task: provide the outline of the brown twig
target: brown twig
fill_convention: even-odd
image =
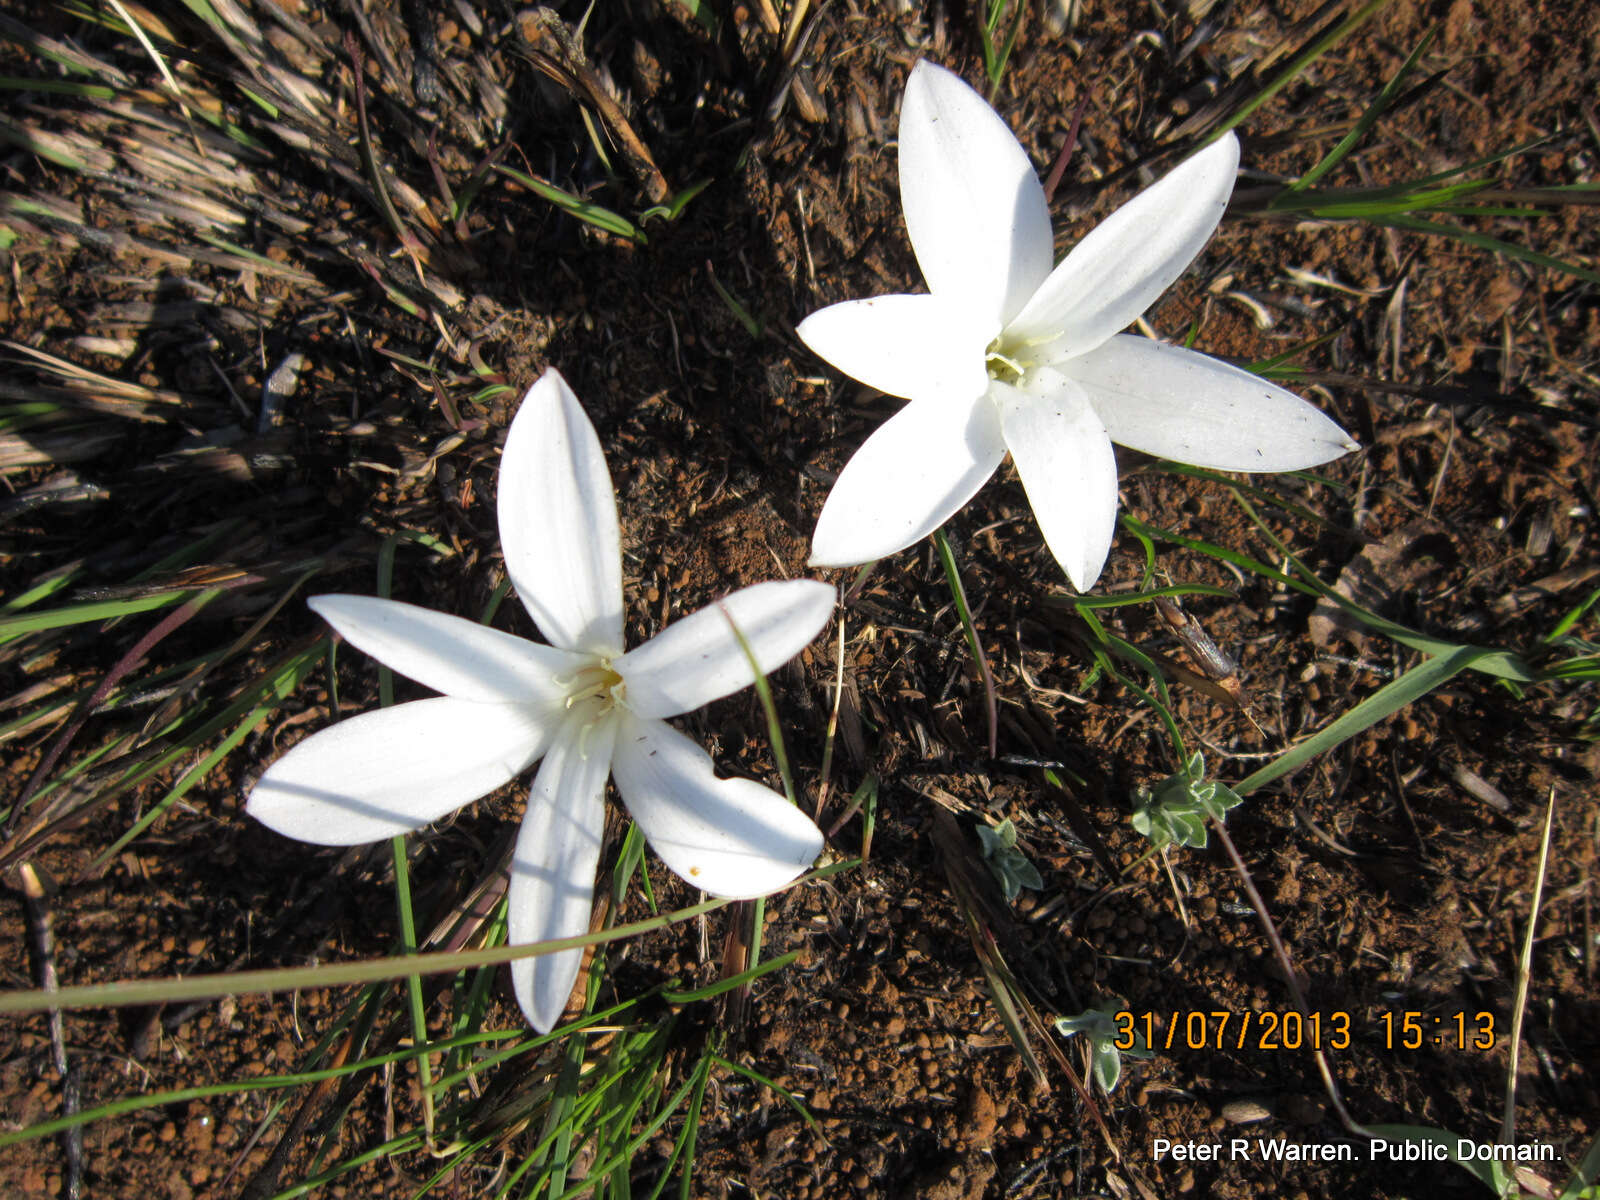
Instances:
[[[552,9],[542,7],[520,13],[518,29],[528,46],[523,52],[536,67],[579,99],[586,101],[594,107],[606,127],[617,140],[624,159],[644,195],[653,204],[662,204],[671,194],[671,190],[654,161],[653,157],[588,61],[577,36]]]
[[[1066,168],[1074,152],[1083,119],[1091,98],[1090,93],[1085,92],[1074,110],[1069,129],[1056,160],[1044,184],[1044,191],[1046,203],[1050,202],[1062,179]]]
[[[1265,932],[1296,1006],[1303,1016],[1309,1017],[1311,1010],[1299,981],[1291,958],[1241,856],[1221,820],[1212,817],[1211,824],[1243,885],[1249,900]],[[1327,1094],[1340,1119],[1350,1131],[1359,1133],[1363,1129],[1353,1118],[1344,1104],[1337,1083],[1321,1046],[1313,1046],[1313,1053]]]
[[[346,34],[345,49],[350,58],[359,137],[359,148],[362,164],[367,174],[377,206],[402,247],[413,262],[419,282],[426,284],[421,267],[427,258],[427,249],[401,218],[389,195],[375,151],[368,115],[364,62],[359,39],[353,30]]]
[[[32,938],[40,987],[50,993],[57,989],[51,914],[46,902],[46,891],[31,863],[23,862],[18,869],[24,900],[27,924]],[[61,1009],[52,1009],[47,1016],[53,1063],[62,1085],[62,1116],[69,1119],[79,1112],[80,1103],[77,1073],[70,1068],[66,1055]],[[67,1169],[65,1195],[71,1200],[78,1200],[82,1193],[83,1166],[81,1125],[73,1125],[62,1132],[62,1143]]]

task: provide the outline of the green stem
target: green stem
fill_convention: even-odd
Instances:
[[[951,594],[958,613],[979,680],[984,688],[985,693],[988,729],[988,751],[991,758],[997,754],[997,702],[995,686],[977,630],[971,614],[952,548],[941,527],[931,535],[939,555]]]
[[[416,955],[417,942],[410,886],[405,834],[394,836],[391,842],[394,866],[397,905],[404,952],[407,956]],[[421,975],[413,974],[406,979],[414,1044],[425,1048],[429,1041],[424,1004]],[[416,1061],[423,1104],[424,1126],[431,1146],[434,1133],[434,1113],[431,1068],[428,1056],[422,1053]]]
[[[54,991],[35,989],[0,993],[0,1014],[110,1007],[145,1006],[251,994],[400,980],[413,974],[432,975],[500,965],[525,958],[619,940],[662,929],[725,907],[732,900],[716,898],[662,915],[584,935],[527,944],[366,960],[350,963],[185,976],[160,980],[125,980],[67,987]],[[859,859],[849,859],[820,868],[799,878],[790,887],[826,878],[859,865]]]

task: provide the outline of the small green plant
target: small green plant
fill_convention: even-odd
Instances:
[[[1172,844],[1202,848],[1207,842],[1206,817],[1222,822],[1229,810],[1242,803],[1241,797],[1220,781],[1205,781],[1203,755],[1197,751],[1191,755],[1182,769],[1150,789],[1140,788],[1138,803],[1131,820],[1135,829],[1161,850]]]
[[[1121,1039],[1113,1009],[1089,1009],[1075,1016],[1056,1018],[1055,1030],[1065,1038],[1081,1033],[1089,1040],[1092,1078],[1104,1094],[1109,1095],[1120,1081],[1123,1055],[1137,1059],[1148,1059],[1154,1056],[1138,1033],[1134,1032],[1132,1048],[1119,1050],[1117,1042]]]
[[[1045,885],[1037,869],[1017,847],[1017,835],[1013,822],[1008,818],[996,826],[978,826],[978,833],[983,846],[984,859],[999,883],[1008,902],[1015,900],[1023,887],[1038,891]]]
[[[989,83],[988,99],[992,102],[1000,86],[1010,57],[1019,36],[1027,9],[1027,3],[1011,4],[1010,0],[989,0],[980,16],[981,34],[979,41],[984,63],[984,71]],[[1009,14],[1009,27],[1003,30]]]

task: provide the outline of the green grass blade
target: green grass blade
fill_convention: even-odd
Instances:
[[[1347,541],[1363,541],[1347,529],[1333,522],[1323,515],[1285,495],[1260,484],[1245,482],[1221,472],[1163,460],[1159,465],[1161,472],[1212,482],[1233,489],[1261,503],[1269,505],[1291,516],[1298,518]],[[1312,476],[1322,487],[1330,486],[1329,482]]]
[[[1493,186],[1493,181],[1484,179],[1433,186],[1412,182],[1384,188],[1358,189],[1334,189],[1282,194],[1267,205],[1267,212],[1302,214],[1329,220],[1358,219],[1372,221],[1389,216],[1403,216],[1414,212],[1435,210],[1454,205]]]
[[[80,577],[84,569],[84,564],[79,562],[58,569],[42,578],[36,584],[0,605],[0,613],[13,614],[36,604],[67,587]]]
[[[727,1058],[717,1055],[715,1059],[716,1064],[745,1077],[758,1084],[768,1088],[792,1107],[810,1129],[820,1137],[824,1136],[821,1127],[807,1107],[787,1089],[759,1072]]]
[[[642,245],[648,240],[642,231],[621,215],[585,200],[533,176],[500,163],[494,163],[493,169],[516,182],[570,215],[595,227]]]
[[[129,616],[181,603],[198,594],[201,589],[191,588],[154,593],[125,599],[83,602],[40,612],[0,617],[0,643],[8,642],[31,633]]]
[[[1316,182],[1336,167],[1365,136],[1398,95],[1406,80],[1435,38],[1437,31],[1435,27],[1429,30],[1345,137],[1314,167],[1289,187],[1290,192],[1303,190]]]
[[[608,1173],[618,1165],[630,1161],[639,1149],[650,1141],[676,1110],[681,1107],[695,1089],[695,1078],[692,1076],[678,1088],[655,1116],[617,1152],[607,1160],[591,1167],[591,1175],[602,1175]],[[584,1177],[560,1193],[558,1200],[571,1200],[593,1187],[593,1180]]]
[[[140,835],[195,785],[199,782],[277,709],[278,702],[274,701],[256,707],[228,736],[198,763],[188,770],[173,788],[144,814],[109,847],[98,855],[92,869],[96,869],[114,860],[128,844]]]
[[[1540,252],[1457,226],[1404,215],[1394,215],[1375,222],[1380,225],[1404,231],[1454,239],[1467,245],[1572,276],[1593,283],[1600,283],[1600,272],[1593,271]]]
[[[194,753],[245,713],[251,714],[225,738],[224,742],[186,773],[172,791],[110,847],[98,855],[88,870],[97,872],[161,813],[196,783],[294,691],[315,666],[321,655],[322,643],[318,642],[281,661],[255,680],[243,695],[198,728],[183,736],[179,744],[134,767],[97,798],[102,804]],[[159,732],[158,737],[170,734],[176,726]],[[59,778],[71,778],[70,769]]]
[[[371,1162],[380,1162],[420,1148],[423,1144],[421,1134],[413,1132],[399,1136],[372,1147],[306,1179],[300,1183],[276,1193],[270,1200],[295,1200],[299,1197],[309,1194]]]
[[[652,206],[640,214],[640,223],[653,219],[663,219],[669,222],[676,221],[690,202],[713,183],[713,179],[708,178],[682,189],[671,196],[665,204]]]
[[[1404,1141],[1437,1147],[1448,1159],[1470,1173],[1499,1197],[1518,1196],[1522,1194],[1502,1163],[1460,1157],[1457,1150],[1458,1143],[1464,1140],[1454,1133],[1435,1128],[1394,1124],[1365,1126],[1365,1132],[1388,1141]]]
[[[1146,603],[1165,597],[1202,596],[1236,600],[1235,593],[1226,588],[1213,585],[1197,584],[1182,584],[1165,586],[1134,592],[1100,596],[1071,596],[1071,603],[1076,607],[1093,610],[1108,609]]]
[[[1356,605],[1315,575],[1266,528],[1247,501],[1236,494],[1235,499],[1253,517],[1262,533],[1285,557],[1298,575],[1286,575],[1267,564],[1232,549],[1152,526],[1125,515],[1120,520],[1153,538],[1191,549],[1237,566],[1262,578],[1309,596],[1324,597],[1343,608],[1364,625],[1399,643],[1435,657],[1464,647],[1456,643],[1433,638]],[[1471,664],[1474,670],[1516,682],[1535,682],[1541,677],[1517,655],[1499,649],[1487,649]]]
[[[1300,767],[1313,758],[1335,747],[1431,692],[1493,651],[1472,647],[1457,647],[1453,652],[1429,659],[1387,684],[1316,733],[1235,785],[1233,790],[1242,797]]]
[[[683,1005],[706,1000],[751,983],[762,976],[781,969],[795,961],[800,952],[793,951],[747,969],[739,974],[720,979],[704,987],[688,991],[663,990],[662,995],[670,1003]]]
[[[704,30],[713,37],[718,35],[720,23],[717,13],[709,0],[676,0],[677,4],[687,11],[692,18],[701,25]]]
[[[409,1047],[338,1066],[279,1075],[236,1079],[213,1084],[133,1096],[19,1129],[0,1132],[0,1148],[29,1140],[51,1136],[69,1129],[138,1112],[233,1094],[294,1088],[406,1062],[428,1050],[467,1048],[521,1036],[518,1031],[493,1031],[440,1041],[429,1048]]]
[[[1567,1185],[1557,1200],[1579,1200],[1586,1195],[1585,1189],[1592,1187],[1600,1178],[1600,1134],[1591,1143],[1579,1164],[1574,1168],[1573,1173]]]
[[[718,279],[708,259],[707,271],[712,287],[724,304],[753,340],[760,340],[764,334],[764,325],[749,312],[747,308],[728,291]]]
[[[982,24],[981,48],[984,61],[984,68],[989,84],[987,99],[992,103],[1003,79],[1006,68],[1020,33],[1027,9],[1027,0],[1018,0],[1003,44],[997,49],[994,45],[994,38],[1011,5],[1010,0],[988,0],[988,13]]]
[[[932,536],[963,630],[976,673],[985,693],[988,735],[988,752],[992,758],[997,754],[998,718],[996,689],[976,627],[971,614],[957,564],[949,542],[942,528],[935,531]]]
[[[1206,140],[1213,141],[1240,124],[1280,91],[1291,83],[1315,61],[1379,12],[1391,0],[1369,0],[1364,5],[1293,59],[1278,76],[1232,115],[1216,126]]]
[[[563,1066],[547,1120],[556,1123],[549,1131],[550,1138],[546,1153],[534,1160],[540,1167],[549,1162],[544,1178],[549,1181],[552,1196],[568,1179],[575,1150],[582,1139],[574,1139],[576,1128],[588,1119],[587,1113],[596,1107],[613,1080],[607,1079],[599,1085],[591,1085],[589,1104],[579,1104],[585,1046],[579,1039],[572,1039],[565,1045]]]
[[[62,80],[34,79],[0,75],[0,90],[37,92],[45,94],[69,95],[83,100],[106,101],[115,99],[118,95],[117,89],[105,86]]]
[[[726,608],[719,603],[718,608],[727,622],[751,670],[753,683],[763,708],[776,764],[780,774],[785,795],[791,804],[798,806],[797,799],[778,712],[768,682],[750,645]]]
[[[410,886],[405,834],[400,834],[391,839],[397,910],[401,929],[402,951],[407,957],[417,953],[417,938]],[[409,1012],[414,1045],[424,1049],[429,1049],[429,1037],[427,1028],[421,975],[411,974],[406,981]],[[416,1058],[418,1081],[423,1104],[424,1127],[431,1145],[434,1133],[433,1089],[429,1056],[425,1053]]]
[[[1164,674],[1150,657],[1127,641],[1108,632],[1090,607],[1081,605],[1075,598],[1074,605],[1078,616],[1094,637],[1090,647],[1101,670],[1118,682],[1158,715],[1168,734],[1177,764],[1187,762],[1188,751],[1175,717]],[[1134,662],[1150,676],[1155,688],[1155,695],[1151,694],[1121,672],[1112,658],[1113,654]]]
[[[1575,607],[1565,614],[1544,640],[1548,644],[1553,643],[1566,636],[1576,624],[1588,612],[1600,601],[1600,588],[1597,588]]]
[[[264,993],[402,980],[411,974],[443,974],[501,964],[540,954],[607,943],[670,926],[725,907],[731,900],[715,898],[659,916],[579,936],[537,943],[330,964],[181,977],[162,980],[131,980],[71,986],[52,991],[38,989],[0,992],[0,1014],[39,1011],[177,1003],[247,993]],[[838,867],[855,865],[854,860],[802,876],[802,881],[833,875]]]
[[[648,1200],[657,1200],[670,1178],[674,1168],[681,1159],[685,1164],[680,1181],[679,1200],[690,1200],[692,1193],[693,1167],[706,1086],[709,1079],[712,1057],[707,1055],[697,1064],[694,1091],[687,1108],[683,1128],[675,1142],[671,1156],[664,1166],[656,1187]]]
[[[1550,135],[1543,135],[1495,152],[1480,158],[1439,171],[1402,186],[1417,187],[1429,187],[1475,171],[1482,170],[1539,148],[1551,140]],[[1581,189],[1589,185],[1576,185]]]

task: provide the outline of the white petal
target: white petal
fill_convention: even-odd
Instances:
[[[1132,323],[1185,271],[1212,235],[1223,214],[1236,179],[1239,148],[1231,132],[1180,165],[1109,216],[1070,252],[1006,330],[1006,341],[1014,346],[1019,340],[1044,344],[1033,351],[1034,362],[1058,361],[1092,349]]]
[[[508,894],[508,944],[521,945],[588,933],[593,891],[604,830],[604,793],[618,721],[606,717],[584,728],[584,714],[573,713],[554,740],[535,780],[513,855]],[[548,1032],[560,1018],[573,989],[584,951],[577,948],[515,961],[510,965],[514,992],[529,1022],[541,1033]]]
[[[1049,273],[1053,264],[1052,234],[1044,194],[1027,155],[998,114],[957,75],[924,61],[915,66],[906,87],[899,124],[899,169],[902,204],[910,239],[927,283],[934,294],[962,304],[974,316],[999,328],[1018,312]]]
[[[1125,334],[1061,368],[1081,383],[1114,442],[1149,454],[1202,467],[1247,472],[1297,470],[1323,463],[1360,448],[1339,426],[1303,399],[1253,374],[1200,353]]]
[[[833,305],[808,316],[796,330],[814,352],[846,374],[884,392],[905,398],[968,399],[981,395],[987,385],[984,351],[1000,327],[976,325],[963,308],[942,298],[928,295],[890,295]]]
[[[813,579],[763,583],[742,589],[675,623],[612,664],[625,681],[628,707],[638,716],[652,719],[686,712],[752,684],[753,678],[748,659],[733,632],[736,625],[765,675],[800,652],[825,627],[835,603],[835,588]]]
[[[498,492],[498,520],[507,569],[519,595],[547,639],[555,646],[610,656],[621,654],[623,633],[620,540],[614,491],[597,435],[578,401],[559,373],[551,368],[530,388],[511,426],[502,458]]]
[[[1078,591],[1088,592],[1100,575],[1114,535],[1118,500],[1116,462],[1109,437],[1080,386],[1054,371],[1047,369],[1029,374],[1026,390],[1002,385],[1001,411],[1006,442],[1048,547]]]
[[[352,645],[409,678],[457,699],[486,703],[549,702],[561,697],[568,690],[557,683],[556,676],[569,676],[591,660],[587,656],[535,643],[484,625],[409,604],[364,596],[330,594],[312,597],[307,603]]]
[[[845,566],[872,561],[903,549],[934,531],[971,498],[998,466],[1005,453],[996,409],[986,396],[971,404],[943,404],[933,401],[913,401],[872,434],[845,466],[825,503],[813,536],[810,566]]]
[[[369,712],[345,720],[297,744],[265,772],[249,797],[246,812],[277,832],[299,840],[324,845],[353,845],[377,840],[414,830],[510,781],[540,756],[557,724],[558,712],[522,705],[480,704],[452,698],[433,698]]]
[[[625,716],[617,738],[612,773],[630,812],[653,849],[669,868],[694,885],[716,896],[746,898],[766,894],[789,882],[812,864],[823,848],[823,836],[812,821],[780,795],[750,780],[715,778],[710,758],[698,745],[663,722]]]

